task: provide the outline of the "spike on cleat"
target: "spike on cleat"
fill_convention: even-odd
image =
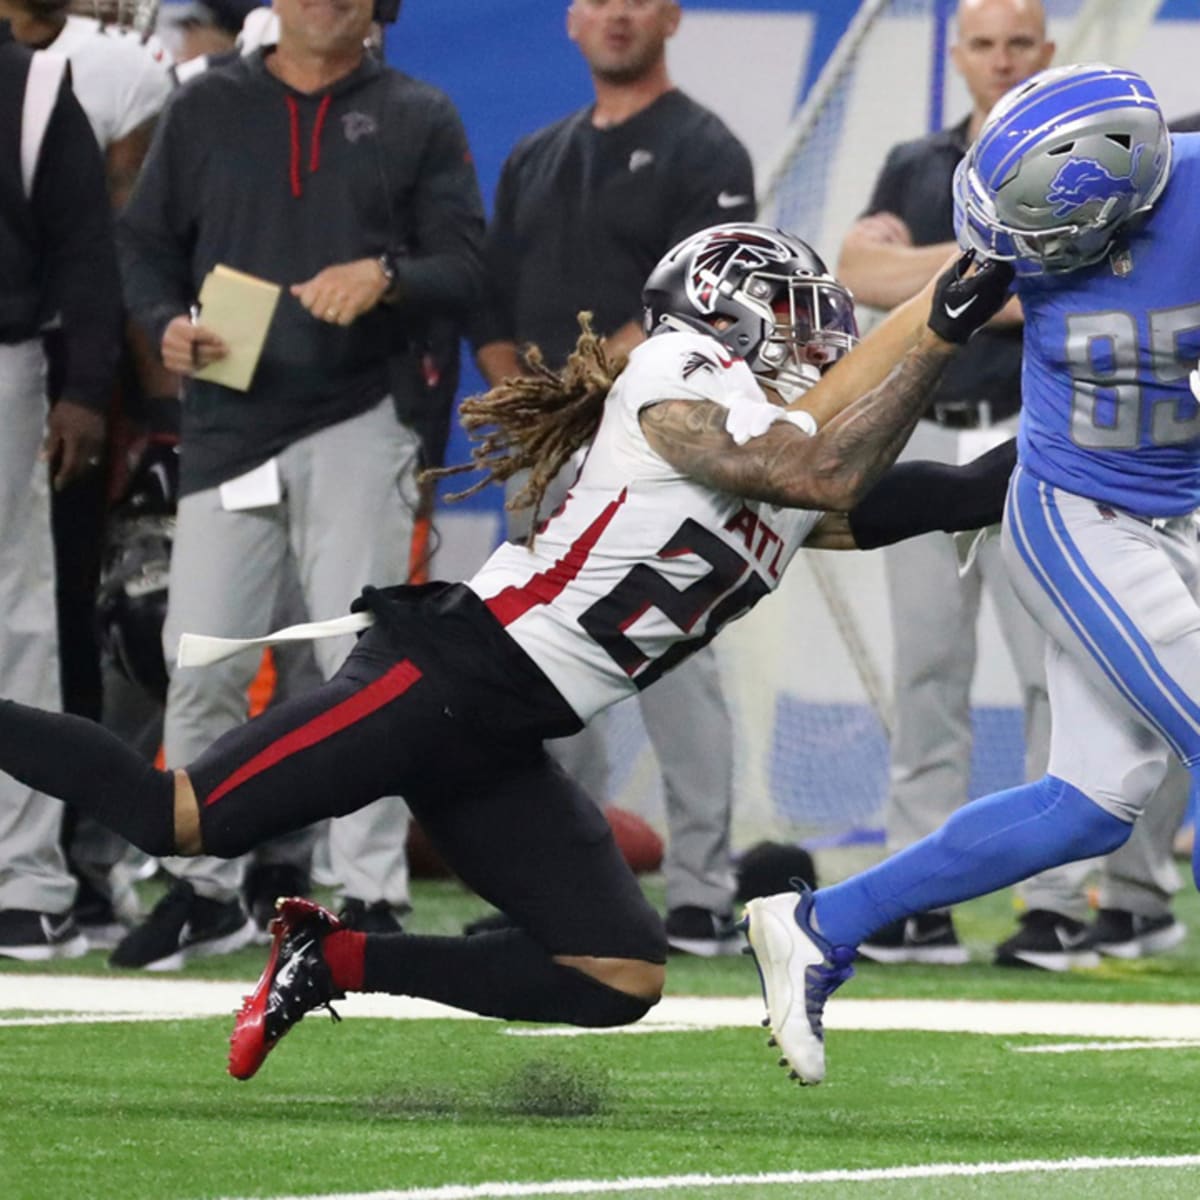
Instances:
[[[825,1074],[823,1011],[828,998],[853,972],[854,947],[831,944],[813,925],[814,894],[806,890],[799,895],[787,893],[751,900],[746,907],[749,926],[747,937],[755,959],[768,1014],[765,1024],[771,1031],[770,1043],[781,1052],[780,1065],[791,1069],[803,1084],[820,1084]]]

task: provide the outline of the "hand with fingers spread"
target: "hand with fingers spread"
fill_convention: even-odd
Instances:
[[[317,319],[335,325],[348,326],[360,316],[376,307],[388,292],[391,282],[382,269],[379,258],[366,258],[325,268],[309,280],[292,285],[290,290],[308,312]]]
[[[1003,307],[1007,300],[1014,273],[1012,264],[985,259],[977,260],[973,251],[966,251],[939,276],[935,286],[928,323],[930,329],[947,343],[964,344]]]

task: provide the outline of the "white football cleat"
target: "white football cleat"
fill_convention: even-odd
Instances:
[[[825,1076],[823,1008],[830,995],[853,974],[854,947],[835,946],[811,928],[812,892],[805,890],[800,895],[786,893],[752,900],[746,904],[744,926],[760,978],[768,1016],[763,1023],[772,1029],[768,1045],[777,1046],[782,1055],[779,1061],[801,1085],[819,1085]]]

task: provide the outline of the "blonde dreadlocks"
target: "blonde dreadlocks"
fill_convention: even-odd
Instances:
[[[452,502],[473,495],[491,482],[503,482],[524,469],[530,473],[525,486],[507,502],[507,509],[533,508],[533,519],[526,545],[533,545],[540,506],[548,486],[574,452],[592,438],[602,415],[604,401],[624,366],[624,358],[611,360],[601,338],[593,332],[591,312],[577,314],[581,333],[564,369],[557,372],[546,366],[540,350],[533,345],[524,352],[530,374],[508,379],[482,395],[466,398],[460,407],[460,421],[474,443],[470,462],[423,472],[422,479],[438,479],[482,468],[487,474],[466,490],[445,497]]]

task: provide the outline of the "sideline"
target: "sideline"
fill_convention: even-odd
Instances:
[[[835,999],[826,1011],[825,1028],[837,1031],[905,1030],[1012,1035],[1200,1040],[1200,1005],[948,1000]],[[249,983],[200,980],[0,973],[0,1026],[107,1021],[172,1020],[233,1015]],[[758,997],[670,997],[663,999],[638,1025],[609,1030],[513,1025],[510,1030],[516,1036],[590,1036],[758,1026],[765,1012]],[[394,1019],[484,1019],[433,1002],[373,994],[359,994],[337,1003],[340,1015]]]

